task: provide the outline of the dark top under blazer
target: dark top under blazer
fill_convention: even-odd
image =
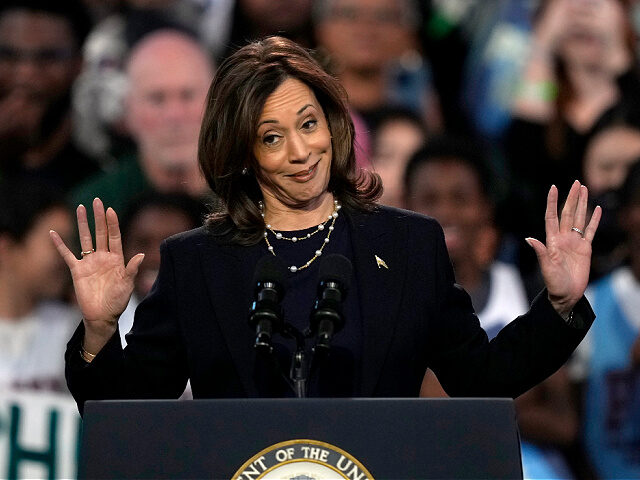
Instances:
[[[540,382],[563,364],[584,336],[595,316],[584,296],[574,308],[574,318],[579,327],[567,325],[552,307],[545,292],[537,297],[529,312],[508,325],[490,343],[475,316],[469,296],[455,282],[441,227],[433,219],[407,211],[381,207],[372,213],[345,212],[353,245],[354,265],[363,324],[363,343],[358,386],[354,389],[360,396],[407,397],[417,396],[427,366],[434,370],[446,391],[453,396],[516,396]],[[68,384],[81,409],[85,399],[132,398],[175,398],[181,394],[189,377],[194,398],[247,397],[261,396],[254,378],[253,333],[247,324],[248,307],[252,299],[252,280],[256,264],[264,250],[259,246],[245,247],[224,243],[203,227],[163,241],[159,276],[150,294],[138,307],[132,332],[127,336],[128,346],[122,351],[117,333],[90,364],[84,364],[78,353],[84,332],[82,323],[69,343],[66,358]],[[376,256],[384,260],[388,268],[377,265]]]

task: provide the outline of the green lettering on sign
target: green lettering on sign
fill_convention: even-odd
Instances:
[[[53,480],[56,476],[56,451],[57,447],[56,443],[58,419],[58,412],[53,409],[49,411],[49,427],[48,438],[49,448],[42,451],[29,450],[19,444],[19,438],[21,415],[21,411],[20,407],[12,404],[11,408],[9,444],[9,457],[8,480],[17,480],[18,476],[18,468],[21,462],[26,461],[41,463],[47,467],[49,472],[48,479]]]

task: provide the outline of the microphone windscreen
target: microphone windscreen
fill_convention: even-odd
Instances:
[[[285,274],[287,269],[281,259],[271,254],[268,254],[261,258],[256,265],[256,269],[253,275],[253,281],[254,285],[257,283],[270,282],[277,283],[281,285],[284,285]]]
[[[272,282],[284,287],[285,280],[286,268],[282,260],[275,256],[270,254],[263,256],[258,262],[254,274],[254,279],[253,284],[268,282]]]
[[[319,272],[319,282],[334,281],[340,283],[343,289],[348,290],[350,286],[350,281],[353,268],[349,259],[342,255],[338,254],[332,254],[321,257]]]

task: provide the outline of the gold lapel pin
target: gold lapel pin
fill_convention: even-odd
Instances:
[[[388,269],[388,267],[384,260],[382,260],[379,256],[375,255],[374,254],[378,268],[385,267],[383,268]]]

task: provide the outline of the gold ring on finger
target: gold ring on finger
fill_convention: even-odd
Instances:
[[[82,250],[81,255],[83,258],[87,255],[94,253],[94,251],[96,250],[92,249],[87,251],[83,251]]]

